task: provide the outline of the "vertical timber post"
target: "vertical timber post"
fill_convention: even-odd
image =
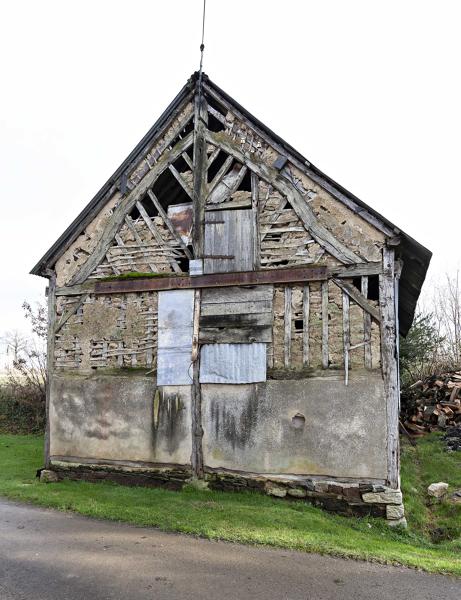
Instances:
[[[206,174],[207,160],[205,133],[208,121],[208,113],[205,99],[203,96],[199,80],[197,84],[195,99],[193,173],[194,173],[193,188],[194,205],[193,210],[193,242],[194,258],[203,260],[204,252],[204,229],[207,188]],[[203,458],[202,439],[203,435],[201,401],[201,387],[199,379],[200,369],[200,349],[198,344],[201,291],[196,289],[194,299],[193,344],[192,352],[193,370],[191,402],[192,418],[192,447],[191,464],[193,476],[197,478],[203,478]]]
[[[397,353],[397,312],[395,293],[394,248],[383,247],[383,271],[379,278],[379,300],[381,316],[381,359],[386,403],[387,423],[387,448],[388,482],[391,488],[399,488],[399,429],[398,425],[399,417],[399,381]]]
[[[56,283],[56,275],[54,271],[49,271],[49,279],[47,305],[48,314],[47,315],[47,351],[46,374],[46,393],[45,416],[46,420],[45,429],[45,438],[44,455],[45,469],[50,468],[50,399],[52,372],[53,368],[54,356],[55,327],[56,313],[56,297],[55,293]]]
[[[193,335],[192,350],[193,377],[192,386],[192,448],[191,463],[193,476],[199,478],[203,478],[203,459],[202,440],[203,434],[201,404],[201,390],[199,378],[200,370],[199,331],[201,290],[197,289],[194,293]]]

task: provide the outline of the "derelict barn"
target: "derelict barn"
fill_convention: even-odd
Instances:
[[[186,84],[163,115],[85,209],[34,268],[32,273],[49,278],[48,423],[45,463],[63,477],[102,478],[179,487],[194,475],[218,489],[256,488],[273,495],[299,497],[345,513],[386,515],[395,522],[404,517],[399,482],[398,410],[399,406],[398,332],[408,332],[431,253],[317,169],[204,76],[200,87],[197,73]]]

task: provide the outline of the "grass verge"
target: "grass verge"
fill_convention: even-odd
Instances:
[[[201,491],[187,489],[179,493],[158,489],[124,487],[105,482],[96,484],[66,481],[55,484],[39,484],[35,478],[35,470],[42,466],[42,436],[24,436],[0,435],[0,494],[11,499],[24,501],[61,510],[71,510],[88,516],[126,522],[215,539],[251,544],[258,544],[387,563],[399,564],[439,573],[449,573],[461,576],[461,539],[454,534],[437,544],[432,541],[430,523],[436,521],[441,528],[448,518],[460,527],[461,514],[458,506],[452,514],[446,505],[427,506],[421,493],[426,483],[443,478],[450,483],[461,485],[460,474],[460,459],[442,452],[437,437],[422,441],[416,449],[404,447],[402,460],[405,498],[410,526],[409,530],[391,530],[381,519],[352,519],[329,514],[304,502],[286,502],[253,493],[232,493]],[[451,472],[457,465],[457,473]]]

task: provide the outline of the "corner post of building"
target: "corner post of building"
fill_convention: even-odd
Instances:
[[[396,293],[395,252],[393,247],[385,246],[383,250],[383,270],[379,277],[379,299],[381,318],[381,357],[385,394],[387,422],[387,449],[388,483],[391,488],[399,489],[399,403],[400,393],[399,389],[398,356],[397,346],[398,342]]]
[[[46,396],[45,415],[46,419],[45,430],[45,440],[44,453],[45,469],[50,468],[50,418],[49,416],[50,398],[52,377],[54,352],[56,309],[56,273],[50,270],[47,274],[49,277],[49,284],[47,290],[47,349],[46,372]]]

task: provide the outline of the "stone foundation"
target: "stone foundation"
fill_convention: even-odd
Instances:
[[[221,491],[257,491],[273,497],[294,501],[306,501],[325,510],[347,516],[366,516],[381,517],[387,519],[390,525],[406,526],[401,491],[371,482],[347,482],[330,479],[295,477],[280,477],[268,475],[244,474],[209,470],[204,476],[204,482],[209,489]],[[192,479],[192,473],[189,466],[141,467],[128,467],[117,465],[102,465],[70,463],[61,461],[52,463],[51,467],[60,479],[84,480],[92,482],[105,481],[112,481],[122,485],[157,487],[173,490],[179,490]]]

